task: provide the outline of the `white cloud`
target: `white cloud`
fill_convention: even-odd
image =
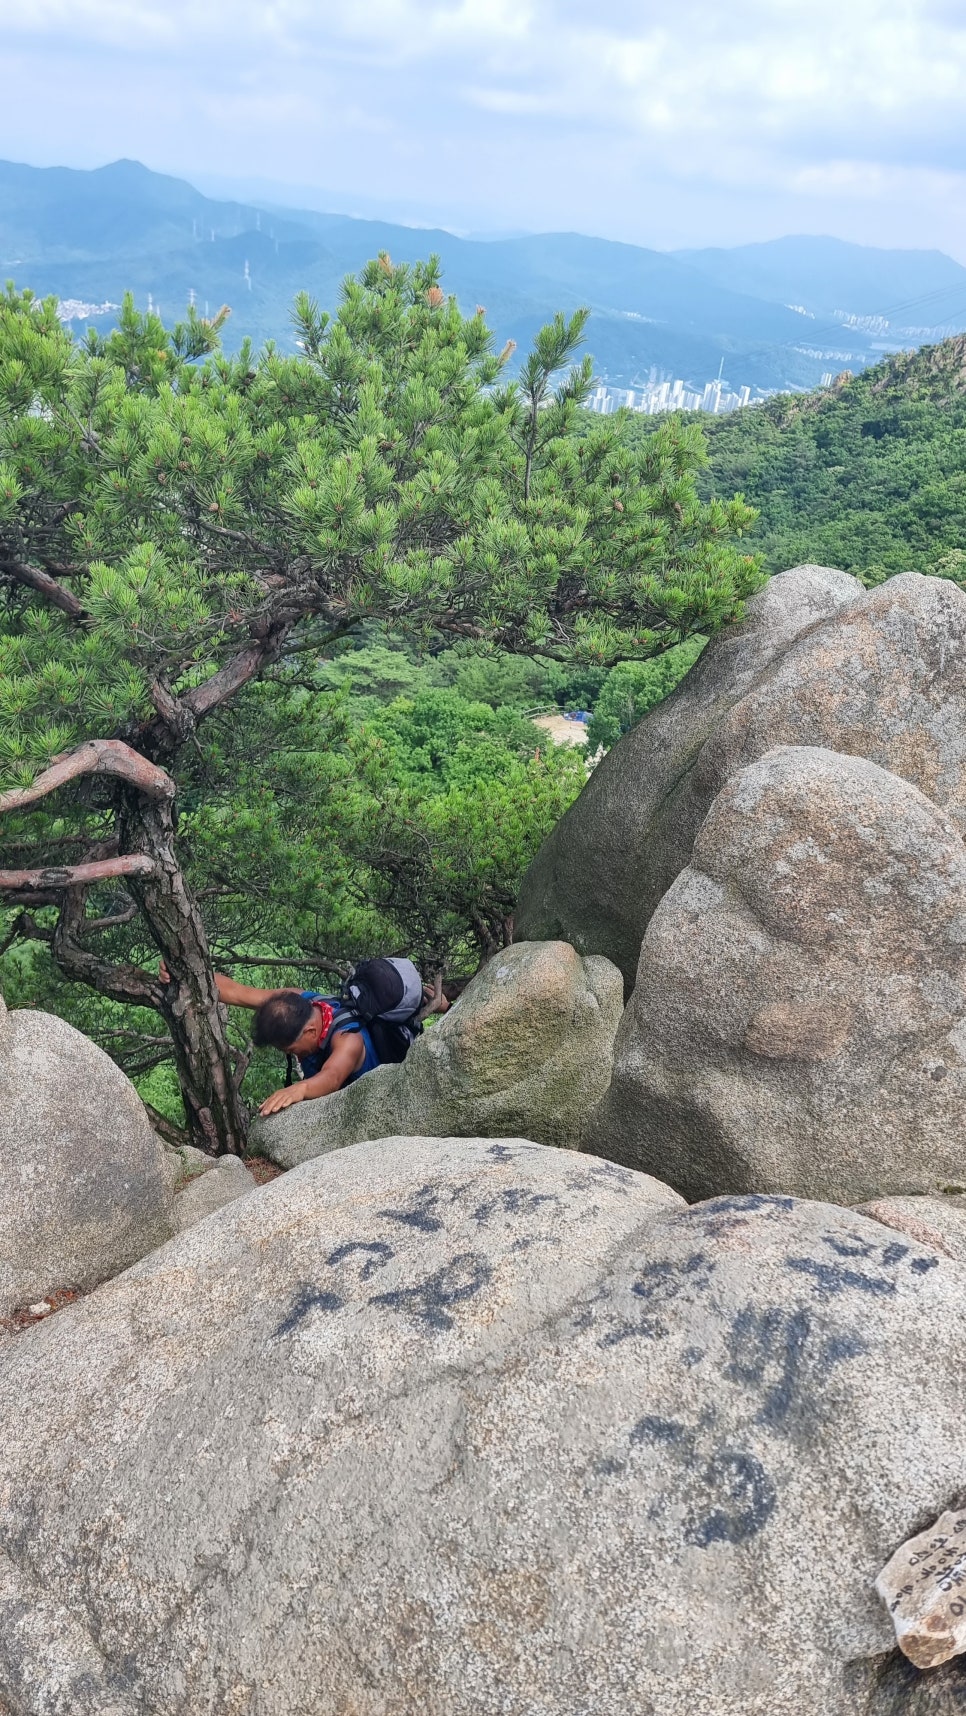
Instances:
[[[966,25],[963,0],[733,0],[552,0],[206,0],[0,0],[0,23],[13,69],[0,122],[0,153],[20,158],[89,162],[126,153],[174,169],[271,176],[411,201],[430,220],[461,206],[468,221],[594,227],[643,242],[701,240],[694,223],[709,218],[730,231],[745,215],[782,231],[810,222],[844,234],[871,226],[887,242],[920,242],[931,221],[936,242],[952,243],[964,209]]]

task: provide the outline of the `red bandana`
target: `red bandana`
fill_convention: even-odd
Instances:
[[[321,1013],[322,1031],[319,1041],[321,1045],[330,1029],[335,1015],[334,1010],[330,1004],[323,1000],[315,999],[311,1005]]]

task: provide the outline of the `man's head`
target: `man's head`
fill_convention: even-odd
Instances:
[[[253,1040],[256,1046],[271,1046],[297,1056],[307,1055],[318,1047],[331,1021],[331,1009],[293,992],[272,995],[256,1009],[253,1027]]]

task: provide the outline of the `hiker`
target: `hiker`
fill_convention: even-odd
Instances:
[[[338,997],[289,988],[269,990],[242,984],[222,974],[214,973],[219,997],[224,1005],[245,1007],[256,1011],[252,1034],[255,1045],[276,1047],[299,1061],[303,1077],[270,1094],[258,1112],[266,1117],[301,1101],[328,1095],[354,1082],[382,1063],[401,1061],[429,1013],[447,1011],[449,1003],[439,989],[424,985],[411,960],[377,959],[360,963]],[[168,975],[162,961],[159,973],[165,981]]]
[[[256,989],[215,973],[219,997],[225,1004],[252,1008],[255,1012],[252,1034],[255,1045],[276,1047],[299,1061],[303,1077],[272,1093],[260,1107],[260,1114],[268,1116],[301,1101],[327,1095],[351,1083],[380,1064],[367,1027],[350,1016],[333,1031],[338,1000],[310,991]]]

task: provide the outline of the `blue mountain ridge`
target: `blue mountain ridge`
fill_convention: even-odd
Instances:
[[[467,311],[482,303],[498,343],[514,338],[522,351],[552,313],[587,304],[593,312],[587,342],[600,377],[626,387],[658,374],[699,385],[723,369],[732,386],[779,388],[815,385],[824,371],[864,367],[888,347],[891,330],[843,326],[835,311],[871,318],[893,304],[921,318],[953,315],[966,328],[966,270],[938,251],[879,251],[830,239],[801,237],[727,249],[669,253],[574,233],[535,234],[495,240],[465,239],[446,231],[209,198],[184,181],[124,159],[92,171],[0,162],[0,278],[88,305],[116,304],[127,289],[144,308],[149,295],[168,321],[181,314],[191,292],[201,309],[232,306],[225,342],[231,350],[246,336],[292,348],[291,305],[296,292],[305,288],[326,308],[336,307],[343,279],[383,249],[399,262],[440,255],[444,285]],[[114,318],[110,311],[87,318],[104,327]]]

